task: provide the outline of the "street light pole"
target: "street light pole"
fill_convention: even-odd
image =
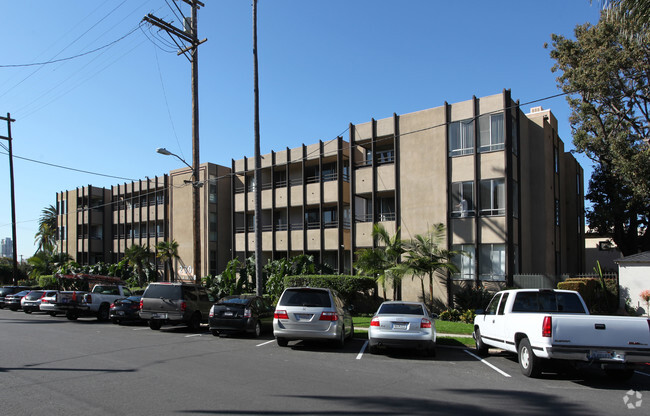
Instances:
[[[10,188],[11,200],[12,222],[12,233],[13,265],[13,284],[17,286],[18,280],[17,250],[16,229],[15,200],[14,178],[13,167],[12,145],[11,122],[16,121],[10,117],[10,113],[7,113],[7,117],[0,117],[0,120],[4,120],[7,121],[7,127],[8,133],[7,137],[0,136],[0,138],[8,141],[9,166],[10,168]]]
[[[159,154],[175,156],[177,158],[192,170],[192,181],[185,181],[185,183],[191,183],[193,188],[193,200],[192,204],[193,208],[193,270],[195,274],[195,282],[200,283],[201,252],[200,237],[200,198],[199,189],[202,185],[199,180],[199,176],[198,163],[193,167],[187,163],[184,159],[164,148],[157,148],[156,150]]]

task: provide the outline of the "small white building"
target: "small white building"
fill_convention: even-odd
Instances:
[[[632,307],[636,307],[645,314],[648,314],[647,307],[644,301],[640,298],[640,294],[643,290],[650,289],[650,250],[639,254],[631,255],[615,261],[618,265],[619,269],[619,277],[620,297],[621,305],[625,305],[625,299],[630,298]]]

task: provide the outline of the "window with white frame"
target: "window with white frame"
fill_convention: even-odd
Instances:
[[[473,153],[474,145],[474,124],[472,119],[460,121],[450,123],[449,130],[449,156],[459,156],[471,154]]]
[[[455,255],[452,259],[452,263],[457,267],[459,272],[452,275],[452,279],[465,280],[470,280],[474,279],[475,271],[475,246],[471,244],[461,244],[457,245],[453,245],[452,250],[460,252],[462,254]]]
[[[499,179],[493,179],[481,180],[480,185],[480,211],[481,215],[505,215],[505,180],[501,178]]]
[[[451,210],[451,216],[455,218],[462,218],[475,215],[474,200],[474,194],[473,181],[467,181],[463,182],[451,183],[451,201],[452,205]]]
[[[506,260],[506,248],[505,244],[481,244],[479,247],[479,276],[480,280],[491,281],[501,281],[505,280]]]
[[[497,114],[492,114],[479,117],[479,152],[489,152],[503,149],[505,141],[504,128],[504,117],[502,113]]]

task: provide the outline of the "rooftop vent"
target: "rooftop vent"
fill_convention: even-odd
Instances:
[[[542,106],[536,106],[538,107],[533,107],[530,109],[530,113],[535,113],[544,111],[544,110]]]

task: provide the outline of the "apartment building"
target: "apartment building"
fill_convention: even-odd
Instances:
[[[187,280],[194,279],[193,260],[192,182],[199,184],[200,200],[201,276],[216,274],[223,269],[230,258],[229,248],[231,231],[230,220],[230,192],[229,169],[215,164],[205,163],[199,166],[199,181],[193,181],[190,168],[174,170],[162,176],[115,185],[108,189],[89,186],[57,193],[58,233],[58,248],[60,252],[67,253],[79,264],[111,263],[120,261],[129,247],[135,244],[150,248],[155,254],[155,247],[159,242],[175,240],[179,243],[179,259],[174,266],[176,278]],[[161,274],[161,280],[167,280],[163,265],[155,259],[156,266]]]
[[[13,258],[13,242],[11,238],[8,237],[1,240],[0,241],[0,257]]]
[[[488,285],[512,285],[512,276],[521,273],[561,274],[583,271],[584,265],[583,170],[571,154],[566,152],[557,132],[557,121],[550,111],[537,106],[525,115],[507,90],[499,94],[377,120],[350,126],[348,141],[341,138],[263,155],[261,165],[262,239],[263,261],[306,253],[344,273],[352,271],[355,251],[373,246],[372,229],[374,223],[379,223],[392,233],[399,231],[403,240],[426,232],[433,224],[444,223],[447,230],[446,246],[471,254],[457,260],[460,273],[439,281],[434,292],[440,301],[448,303],[450,282],[460,281],[482,282]],[[254,253],[254,158],[232,160],[233,233],[232,244],[234,257],[244,258]],[[402,298],[417,299],[420,284],[408,278],[402,282]]]

